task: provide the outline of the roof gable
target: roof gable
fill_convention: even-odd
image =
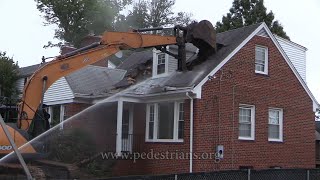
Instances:
[[[298,72],[294,67],[293,65],[275,37],[265,23],[261,23],[246,39],[225,58],[208,74],[207,74],[205,78],[203,78],[201,82],[194,88],[194,92],[197,92],[200,96],[201,97],[201,88],[204,84],[209,78],[209,77],[213,75],[229,61],[238,51],[252,39],[255,35],[259,35],[263,34],[263,36],[264,36],[268,35],[275,45],[295,75],[304,89],[312,100],[313,102],[313,110],[316,111],[316,108],[320,106],[319,105],[317,101],[302,78]]]

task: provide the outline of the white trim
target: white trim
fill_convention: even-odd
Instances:
[[[315,112],[316,107],[320,107],[319,103],[317,101],[308,87],[293,65],[284,51],[281,47],[279,43],[269,29],[265,23],[263,22],[260,26],[245,39],[237,48],[233,51],[217,66],[193,89],[197,89],[199,88],[201,89],[204,84],[208,79],[209,76],[212,76],[228,62],[244,45],[248,42],[263,28],[265,29],[269,36],[280,52],[299,81],[309,96],[313,101],[314,102],[313,109]]]
[[[268,111],[268,129],[269,127],[269,116],[270,110],[280,111],[279,112],[279,139],[271,138],[269,138],[269,132],[268,135],[268,141],[273,142],[283,142],[283,109],[279,108],[269,108]]]
[[[250,108],[251,112],[251,137],[241,137],[238,133],[238,139],[241,140],[255,140],[255,106],[253,105],[243,104],[239,104],[239,109],[242,108]],[[238,123],[239,124],[239,116],[238,114]],[[238,127],[239,129],[239,125],[238,124]],[[238,132],[239,134],[239,131]]]
[[[116,143],[116,154],[119,156],[121,156],[122,146],[122,123],[123,107],[123,101],[119,100],[118,102],[117,111],[117,126]]]
[[[255,68],[255,73],[260,74],[268,75],[268,64],[269,66],[268,60],[269,62],[268,55],[268,47],[260,45],[257,44],[255,47],[255,53],[257,50],[258,49],[264,50],[265,54],[265,55],[264,59],[265,57],[264,67],[264,71],[257,71]],[[255,60],[256,62],[256,58],[255,56]]]
[[[169,55],[158,50],[154,49],[153,50],[153,63],[152,74],[152,78],[156,78],[168,76],[169,72]],[[165,56],[165,72],[161,74],[157,74],[158,60],[158,55],[160,54],[164,54]]]
[[[305,52],[308,50],[307,48],[301,45],[289,40],[283,38],[274,34],[275,38],[279,41],[280,40],[287,44],[287,45],[292,46],[293,46],[300,49]]]
[[[60,107],[60,129],[63,129],[63,123],[65,119],[64,118],[65,109],[65,105],[61,104]]]
[[[178,131],[179,109],[179,105],[180,103],[184,103],[184,101],[176,101],[172,102],[173,101],[167,103],[174,103],[174,115],[173,134],[173,139],[159,139],[157,138],[158,130],[158,126],[159,118],[158,120],[159,114],[158,110],[159,108],[158,103],[151,103],[147,104],[146,108],[146,128],[145,141],[148,142],[184,142],[184,140],[182,139],[178,139]],[[154,112],[153,131],[153,139],[149,139],[149,132],[150,114],[150,106],[153,105],[154,107]]]
[[[45,102],[46,105],[50,106],[64,104],[73,103],[74,101],[74,99],[67,99],[67,100],[53,101],[49,102]]]

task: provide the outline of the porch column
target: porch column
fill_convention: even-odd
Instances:
[[[123,107],[123,101],[121,100],[118,101],[117,114],[117,128],[116,145],[116,151],[117,155],[121,156],[121,152],[122,146],[121,148],[122,142],[122,123]]]

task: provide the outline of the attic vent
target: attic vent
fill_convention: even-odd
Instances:
[[[265,29],[263,28],[256,34],[259,36],[265,37],[269,38],[269,36]]]

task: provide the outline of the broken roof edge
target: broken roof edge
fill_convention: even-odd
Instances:
[[[198,93],[196,98],[201,98],[201,90],[203,85],[208,81],[210,76],[212,76],[226,64],[236,53],[254,37],[260,30],[264,28],[273,42],[276,46],[294,74],[313,102],[313,111],[315,112],[318,107],[319,109],[320,105],[298,72],[294,67],[293,65],[275,37],[267,26],[265,22],[261,22],[263,23],[254,24],[256,25],[260,24],[240,45],[236,48],[222,61],[209,73],[196,85],[193,91]],[[238,29],[233,29],[233,30],[222,32],[223,33],[233,31]],[[253,25],[249,25],[251,26],[255,26]],[[248,26],[247,26],[244,27],[250,27]]]

